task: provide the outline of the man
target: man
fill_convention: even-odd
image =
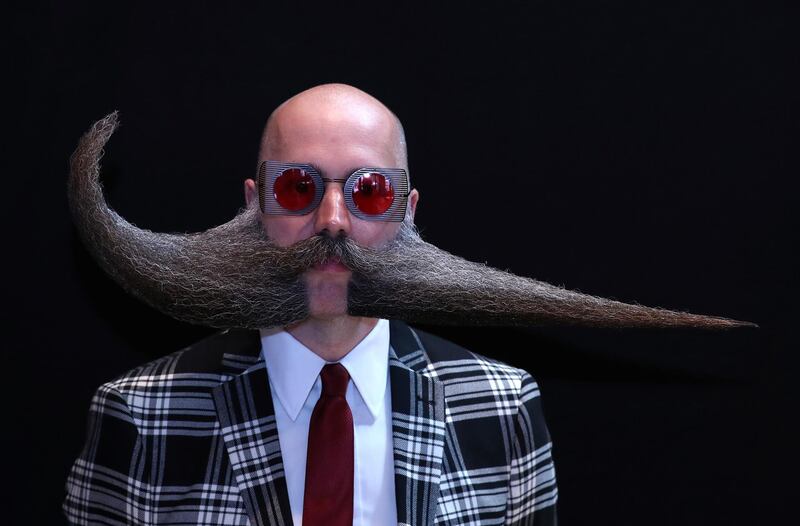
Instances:
[[[229,329],[184,350],[142,366],[101,387],[91,403],[87,441],[69,476],[64,511],[71,522],[82,524],[555,524],[557,491],[550,441],[535,380],[526,372],[473,353],[395,320],[520,324],[547,321],[620,326],[733,326],[735,322],[618,303],[575,293],[461,260],[420,240],[412,225],[420,194],[410,187],[402,125],[389,109],[366,93],[342,84],[314,87],[286,101],[270,116],[260,145],[258,178],[245,181],[246,210],[229,223],[200,234],[167,236],[135,228],[107,207],[97,180],[100,151],[116,126],[115,114],[97,123],[84,138],[73,159],[69,201],[80,233],[102,266],[130,292],[178,319]]]

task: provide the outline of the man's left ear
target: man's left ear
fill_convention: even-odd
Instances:
[[[415,215],[416,208],[419,197],[419,193],[417,189],[412,189],[408,197],[408,209],[410,213],[412,221]]]

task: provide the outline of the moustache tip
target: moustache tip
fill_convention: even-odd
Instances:
[[[114,132],[118,128],[120,123],[119,118],[119,110],[115,110],[95,122],[92,127],[91,132],[109,134]]]
[[[690,326],[694,326],[699,328],[714,329],[720,329],[722,330],[740,328],[761,328],[758,324],[753,322],[722,317],[710,316],[700,316],[696,319],[700,322],[696,325],[690,321]]]
[[[737,328],[740,327],[754,328],[757,329],[761,327],[758,324],[753,322],[740,320],[729,320],[731,324],[731,327]]]

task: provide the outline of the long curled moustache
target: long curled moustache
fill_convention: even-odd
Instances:
[[[349,315],[400,319],[411,322],[486,325],[577,325],[599,327],[677,327],[724,328],[755,325],[747,322],[636,305],[583,294],[465,260],[422,240],[409,217],[401,224],[396,238],[381,247],[363,247],[349,238],[317,235],[287,247],[279,247],[265,235],[256,201],[238,213],[231,221],[200,233],[180,234],[157,233],[132,225],[107,205],[99,178],[103,148],[119,124],[116,111],[97,122],[85,133],[72,157],[68,191],[70,207],[79,235],[100,266],[128,292],[168,315],[185,322],[221,328],[283,327],[306,319],[309,313],[303,274],[314,265],[336,257],[353,272],[348,292]]]

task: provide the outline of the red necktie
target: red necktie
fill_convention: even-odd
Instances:
[[[320,374],[322,381],[322,393],[312,413],[309,430],[303,512],[303,526],[352,526],[353,516],[354,452],[354,434],[352,414],[344,395],[350,378],[346,368],[339,363],[325,364]]]

